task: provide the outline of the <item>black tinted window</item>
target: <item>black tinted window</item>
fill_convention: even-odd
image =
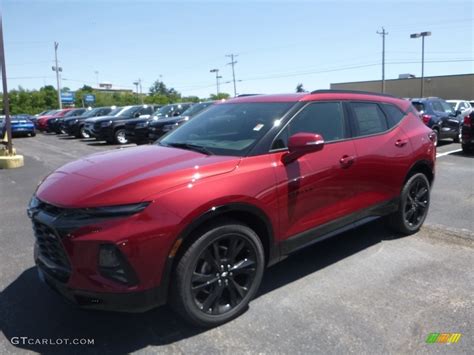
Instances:
[[[287,143],[289,136],[302,132],[315,133],[320,134],[326,142],[342,139],[346,137],[343,110],[341,103],[337,102],[323,102],[319,103],[313,103],[304,108],[287,126],[279,135],[275,141],[272,148],[277,149],[287,147]]]
[[[351,105],[354,113],[355,119],[356,136],[362,136],[374,134],[382,132],[388,129],[387,121],[384,114],[378,105],[374,103],[352,103]]]
[[[387,117],[389,128],[391,128],[399,123],[405,115],[399,108],[394,105],[388,104],[384,104],[383,107],[387,115]]]

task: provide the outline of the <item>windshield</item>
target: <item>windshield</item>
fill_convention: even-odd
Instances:
[[[156,115],[161,117],[162,116],[166,116],[173,111],[174,111],[176,105],[166,105],[158,109],[155,113]]]
[[[67,117],[78,116],[77,111],[80,111],[78,110],[70,110],[72,111],[68,111],[64,116],[65,118]]]
[[[110,111],[107,115],[110,116],[115,116],[123,110],[125,109],[122,107],[118,107]]]
[[[289,109],[295,103],[230,103],[216,105],[210,108],[192,120],[173,131],[158,142],[158,144],[166,146],[176,146],[186,144],[192,146],[196,146],[203,147],[212,154],[221,155],[244,156],[268,131]]]
[[[213,102],[204,102],[206,103],[202,103],[196,104],[192,106],[186,110],[180,115],[184,116],[189,116],[191,117],[195,115],[206,108],[213,104]]]
[[[142,106],[133,106],[129,108],[124,110],[124,111],[117,115],[117,117],[128,117],[132,116],[142,108]]]

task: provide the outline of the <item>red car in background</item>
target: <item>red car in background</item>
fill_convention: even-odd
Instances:
[[[216,104],[166,135],[153,145],[98,153],[67,164],[49,175],[39,186],[28,207],[36,238],[35,259],[41,279],[68,299],[86,308],[127,311],[143,311],[169,301],[176,311],[193,324],[209,327],[226,322],[242,313],[258,289],[265,269],[298,249],[384,216],[390,228],[406,235],[418,232],[427,215],[435,172],[436,136],[419,118],[410,102],[385,95],[360,92],[321,90],[302,94],[246,96]]]
[[[54,111],[48,113],[48,115],[38,117],[36,124],[38,130],[43,132],[47,131],[47,124],[48,120],[55,118],[63,117],[66,113],[72,110],[74,110],[74,108],[65,108],[67,109],[63,109]]]

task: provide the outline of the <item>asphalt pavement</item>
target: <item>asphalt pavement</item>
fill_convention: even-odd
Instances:
[[[373,354],[392,353],[471,353],[474,348],[473,329],[474,260],[473,255],[473,185],[474,159],[459,152],[461,145],[445,142],[438,147],[437,169],[430,210],[425,226],[416,235],[402,238],[388,231],[380,220],[305,249],[267,270],[259,293],[245,314],[232,322],[211,330],[196,329],[187,325],[165,306],[143,314],[126,314],[84,311],[69,304],[38,281],[32,257],[34,241],[30,223],[24,210],[38,182],[52,170],[70,161],[94,152],[110,149],[134,149],[107,145],[91,140],[79,140],[61,136],[39,134],[36,138],[17,139],[14,143],[19,153],[25,155],[25,167],[13,170],[0,170],[0,239],[3,243],[0,249],[0,353],[127,353],[132,352],[155,353],[273,353],[324,354],[359,353]],[[431,332],[455,332],[463,335],[457,344],[427,344],[425,340]],[[40,342],[67,339],[92,339],[95,345],[47,345]]]

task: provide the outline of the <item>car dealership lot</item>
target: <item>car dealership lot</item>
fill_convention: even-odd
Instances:
[[[439,154],[450,153],[439,157],[430,213],[424,228],[415,236],[398,238],[384,228],[379,221],[306,249],[268,270],[259,293],[243,316],[221,327],[206,331],[190,328],[165,307],[143,314],[129,315],[78,310],[38,282],[32,259],[33,238],[30,224],[25,212],[27,202],[39,181],[49,172],[65,163],[88,154],[109,149],[133,149],[126,146],[112,146],[90,140],[78,140],[63,136],[39,135],[32,139],[16,139],[14,143],[19,153],[25,154],[25,167],[21,169],[0,171],[0,194],[2,205],[0,232],[4,242],[0,252],[2,263],[0,270],[0,328],[3,334],[0,338],[0,352],[63,350],[69,352],[93,351],[97,353],[143,351],[178,353],[256,352],[275,353],[338,353],[355,352],[378,353],[387,352],[396,353],[442,351],[445,346],[457,353],[467,352],[474,347],[472,328],[474,283],[472,254],[473,222],[473,156],[462,156],[459,144],[443,143],[438,148]],[[93,338],[95,346],[9,344],[12,337],[48,338]],[[424,344],[430,332],[455,332],[464,334],[458,344]]]

